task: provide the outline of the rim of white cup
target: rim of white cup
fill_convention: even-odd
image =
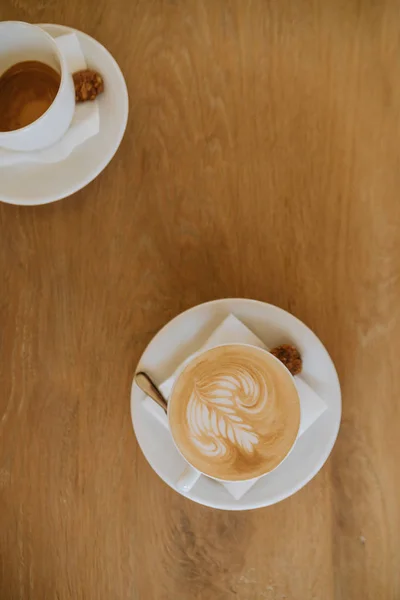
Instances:
[[[0,23],[0,36],[1,34],[1,29],[6,26],[11,25],[20,25],[28,29],[32,29],[39,30],[40,34],[48,40],[55,51],[60,64],[60,84],[56,95],[50,105],[42,115],[32,122],[25,126],[11,131],[0,131],[0,136],[2,137],[6,136],[10,138],[14,137],[22,132],[26,132],[41,121],[52,107],[59,94],[67,76],[71,76],[68,69],[65,59],[61,53],[53,37],[37,25],[32,24],[22,21],[4,21]]]

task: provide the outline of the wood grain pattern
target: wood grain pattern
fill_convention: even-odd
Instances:
[[[110,49],[125,72],[130,94],[130,122],[121,148],[109,167],[83,191],[52,205],[28,209],[0,204],[0,597],[4,600],[177,600],[196,599],[219,600],[398,600],[400,596],[400,381],[397,369],[400,352],[400,4],[395,0],[114,0],[2,0],[0,18],[62,23],[87,31]],[[137,446],[129,416],[129,391],[135,364],[152,335],[171,317],[196,303],[223,296],[243,296],[266,300],[293,312],[312,327],[328,347],[339,369],[344,399],[343,424],[337,445],[325,468],[306,488],[280,505],[246,514],[226,514],[198,506],[172,492],[154,475]]]

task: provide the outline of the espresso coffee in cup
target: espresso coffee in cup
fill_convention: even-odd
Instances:
[[[2,21],[0,25],[0,148],[7,150],[29,152],[49,147],[58,141],[67,131],[72,121],[75,110],[75,92],[72,76],[69,70],[66,55],[61,51],[57,41],[38,26],[16,21]]]
[[[194,357],[183,369],[175,382],[169,402],[168,414],[171,432],[177,447],[188,463],[198,471],[217,479],[227,481],[243,481],[258,477],[271,471],[281,463],[291,450],[297,437],[300,423],[300,404],[297,390],[292,377],[285,367],[271,354],[259,348],[242,344],[229,344],[208,350]]]
[[[0,131],[5,132],[17,130],[30,124],[42,116],[52,104],[57,94],[60,85],[61,77],[59,73],[50,66],[42,62],[34,60],[29,60],[16,63],[7,69],[0,77]]]

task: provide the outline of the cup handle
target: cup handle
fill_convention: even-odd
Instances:
[[[201,475],[199,471],[189,465],[188,465],[182,473],[177,482],[177,486],[178,490],[185,494],[189,492],[198,480]]]

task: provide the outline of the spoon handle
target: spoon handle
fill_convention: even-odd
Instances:
[[[167,413],[167,401],[156,386],[148,375],[144,372],[140,372],[135,375],[135,381],[140,388],[149,396]]]

